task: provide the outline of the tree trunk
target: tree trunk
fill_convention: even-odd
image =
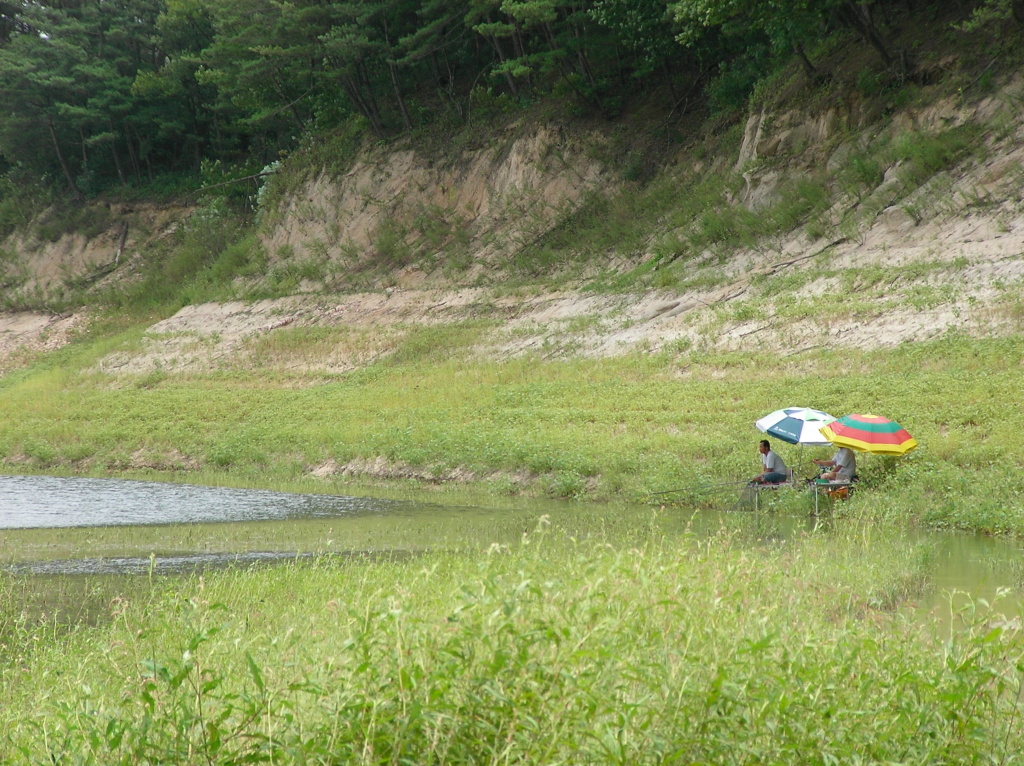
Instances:
[[[563,79],[573,92],[584,102],[593,105],[600,113],[605,114],[605,110],[597,92],[596,84],[593,78],[589,73],[589,66],[583,68],[584,61],[580,60],[581,70],[580,75],[588,80],[593,94],[589,96],[580,90],[571,77],[572,72],[567,72],[560,60],[558,64],[559,71]],[[557,45],[550,25],[545,24],[543,28],[544,34],[550,49],[557,54]]]
[[[47,117],[46,122],[54,147],[60,165],[71,190],[76,201],[80,201],[84,200],[84,196],[77,186],[71,172],[60,146],[52,118]]]
[[[593,71],[586,53],[586,46],[583,41],[583,33],[578,25],[572,24],[570,28],[572,34],[575,39],[580,41],[577,58],[581,73],[587,78],[596,95],[598,88]],[[549,37],[553,42],[554,36],[549,24],[545,24],[548,30]]]
[[[672,71],[667,61],[668,60],[663,60],[661,66],[673,105],[679,101],[676,91]]]
[[[396,64],[389,62],[388,65],[393,89],[406,130],[411,132],[413,129],[413,124],[405,101],[402,93],[398,76]]]
[[[108,124],[112,135],[111,146],[113,159],[118,177],[122,186],[127,186],[127,182],[126,178],[117,149],[117,132],[111,119]]]
[[[430,66],[431,72],[437,88],[444,88],[444,79],[441,74],[440,67],[437,58],[437,54],[436,50],[431,50],[427,58]]]
[[[365,94],[364,100],[373,116],[381,133],[382,138],[385,134],[385,123],[381,111],[374,94],[374,89],[366,70],[365,61],[359,61],[356,65],[356,71],[361,92]]]
[[[500,64],[504,64],[507,58],[498,38],[494,35],[486,35],[487,39],[490,43],[498,58]],[[519,90],[514,78],[506,69],[504,75],[507,84],[513,96],[518,98],[519,94]],[[491,22],[490,14],[486,21]]]
[[[274,115],[285,109],[290,114],[295,123],[297,131],[301,134],[305,132],[305,127],[304,122],[296,106],[298,100],[291,100],[290,96],[277,78],[273,78],[273,89],[280,101],[286,104],[286,105],[274,110],[270,116]]]
[[[392,51],[392,44],[386,19],[383,19],[383,26],[384,39],[389,55],[388,65],[389,73],[393,89],[404,125],[407,131],[411,132],[413,128],[412,120],[402,93],[398,71],[398,66],[395,62],[390,60],[390,54]]]
[[[460,120],[465,118],[463,105],[457,96],[455,86],[455,76],[446,53],[442,51],[442,55],[444,62],[444,74],[441,70],[441,65],[437,58],[436,52],[431,52],[430,57],[435,73],[435,77],[438,91],[445,95],[455,110]]]
[[[516,58],[526,60],[527,54],[523,39],[523,33],[519,21],[515,20],[513,26],[512,40]],[[533,76],[531,67],[527,67],[526,82],[528,89],[533,90]]]
[[[124,126],[124,132],[133,174],[137,184],[141,184],[141,173],[137,153],[136,154],[130,127],[127,123]]]
[[[488,34],[487,39],[491,44],[498,58],[500,64],[504,64],[507,59],[497,37]],[[519,92],[517,84],[511,74],[505,69],[504,76],[509,89],[514,96],[518,98]]]
[[[798,43],[793,43],[793,50],[803,68],[808,79],[815,83],[818,79],[818,72],[809,59],[802,45]]]
[[[145,161],[149,182],[153,183],[153,175],[152,166],[149,158],[147,155],[144,159]],[[133,131],[135,135],[135,141],[140,148],[140,150],[143,144],[141,138],[136,127],[130,125],[129,126]]]
[[[380,122],[379,117],[364,97],[358,82],[353,77],[343,77],[342,80],[344,90],[356,108],[370,123],[371,130],[377,138],[384,138],[383,128]]]
[[[854,0],[846,0],[840,10],[842,18],[870,44],[879,54],[886,66],[893,68],[898,66],[901,75],[906,74],[906,65],[903,57],[893,55],[874,22],[865,3]]]
[[[289,106],[289,110],[297,126],[300,133],[304,133],[305,131],[304,121],[299,113],[296,105],[293,103]]]

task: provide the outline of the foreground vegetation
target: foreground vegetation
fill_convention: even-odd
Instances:
[[[813,535],[770,549],[751,548],[727,532],[709,541],[659,537],[641,524],[607,533],[579,528],[573,538],[546,531],[542,525],[515,545],[432,554],[411,561],[341,564],[332,561],[144,583],[133,598],[113,601],[105,623],[64,636],[26,623],[4,605],[0,687],[6,703],[0,716],[5,763],[510,763],[814,762],[1019,763],[1024,744],[1020,704],[1023,642],[1015,628],[978,619],[969,606],[937,632],[902,608],[926,583],[931,551],[892,532],[854,524],[834,535]]]

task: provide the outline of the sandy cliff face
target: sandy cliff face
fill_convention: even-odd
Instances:
[[[79,233],[67,234],[54,241],[41,240],[29,233],[20,232],[0,241],[0,289],[6,298],[29,296],[37,303],[49,304],[49,298],[74,283],[102,284],[106,280],[131,279],[134,265],[142,258],[148,245],[169,235],[191,211],[190,207],[141,204],[115,205],[101,212],[110,224],[96,236],[89,237]],[[73,312],[43,311],[0,311],[0,375],[30,355],[55,349],[67,343],[74,332],[88,323],[88,309]]]
[[[532,131],[512,130],[486,147],[454,152],[440,163],[409,148],[368,154],[341,178],[317,177],[292,197],[264,242],[272,257],[347,259],[354,267],[387,255],[385,240],[399,239],[404,249],[421,258],[451,247],[456,240],[470,251],[473,263],[488,264],[495,255],[505,255],[539,236],[594,189],[608,190],[609,174],[591,155],[592,148],[605,140],[598,134],[574,134],[554,126],[543,125]],[[406,273],[405,283],[419,281]]]
[[[610,189],[610,174],[593,155],[604,138],[542,126],[530,131],[520,127],[487,147],[457,152],[443,163],[430,161],[412,148],[367,153],[343,178],[316,177],[290,199],[264,239],[272,261],[288,258],[328,259],[353,270],[389,256],[386,244],[401,243],[410,259],[384,272],[397,277],[373,290],[313,292],[275,301],[190,306],[154,326],[139,349],[111,354],[98,366],[114,375],[203,370],[223,366],[272,364],[258,342],[290,328],[313,326],[344,328],[353,342],[334,344],[312,358],[279,362],[294,369],[339,373],[395,350],[413,327],[476,318],[492,321],[475,349],[481,354],[605,355],[665,348],[741,349],[793,353],[824,347],[878,347],[927,339],[951,330],[982,336],[1019,332],[1024,326],[1024,126],[1018,106],[1024,96],[1024,80],[1019,79],[974,105],[942,100],[861,131],[855,110],[751,115],[742,137],[735,169],[746,181],[734,202],[758,211],[770,203],[788,174],[835,168],[870,141],[909,129],[936,131],[970,122],[986,126],[986,151],[935,176],[909,194],[899,194],[900,164],[884,168],[884,179],[869,192],[837,195],[830,219],[856,222],[812,238],[804,227],[728,257],[706,252],[687,263],[687,284],[708,286],[603,296],[566,289],[515,293],[452,285],[435,255],[461,248],[473,269],[486,269],[550,227],[594,191]],[[163,236],[176,224],[173,210],[121,229],[122,214],[108,232],[87,242],[71,237],[55,244],[5,243],[3,249],[22,253],[20,263],[37,285],[51,285],[70,274],[89,273],[139,257],[148,238]],[[0,315],[0,372],[21,352],[45,349],[61,341],[76,318],[42,314]],[[836,311],[820,311],[825,298]]]
[[[191,213],[192,208],[184,205],[139,204],[106,205],[96,214],[108,223],[95,237],[73,232],[54,240],[39,240],[34,231],[19,232],[0,242],[0,253],[5,256],[0,262],[0,282],[5,290],[15,289],[25,294],[48,294],[75,280],[98,280],[118,269],[128,272],[131,261],[154,240],[168,236],[179,223]]]

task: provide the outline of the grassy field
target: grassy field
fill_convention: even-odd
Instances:
[[[781,406],[813,406],[838,415],[867,411],[897,420],[915,436],[921,447],[902,459],[860,456],[861,490],[847,508],[877,518],[898,518],[933,526],[1014,534],[1024,530],[1024,510],[1018,489],[1005,479],[1021,471],[1022,459],[1016,444],[1024,418],[1018,406],[1024,338],[979,340],[950,335],[939,340],[873,352],[816,352],[790,357],[742,354],[712,356],[696,351],[635,355],[599,360],[544,361],[533,358],[486,362],[467,353],[398,355],[342,377],[265,376],[258,370],[238,370],[204,375],[112,378],[88,370],[112,341],[83,341],[0,381],[0,463],[6,471],[152,477],[260,487],[314,486],[331,493],[352,487],[414,485],[432,488],[471,486],[486,493],[540,495],[559,498],[694,503],[693,495],[650,495],[663,490],[740,480],[760,472],[755,419]],[[831,452],[779,445],[779,453],[803,475],[811,476],[810,458]],[[333,466],[359,466],[354,477],[329,472]],[[445,336],[433,329],[435,346],[445,347]],[[328,470],[324,480],[310,478],[317,467]],[[793,510],[804,509],[805,498],[793,498]]]
[[[102,622],[66,634],[2,608],[0,745],[5,763],[137,764],[530,763],[1019,763],[1024,745],[1020,700],[1024,644],[1014,626],[980,618],[970,604],[935,625],[914,616],[905,608],[925,584],[932,551],[882,527],[853,523],[830,535],[810,535],[773,548],[753,548],[726,532],[710,539],[660,537],[642,524],[612,531],[580,530],[571,538],[542,523],[518,542],[481,551],[434,552],[412,560],[347,563],[324,561],[182,579],[137,580],[132,593],[112,600]]]

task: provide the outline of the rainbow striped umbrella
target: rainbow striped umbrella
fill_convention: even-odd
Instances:
[[[904,428],[894,421],[871,414],[850,414],[822,427],[821,434],[838,447],[846,447],[859,451],[875,454],[900,456],[909,452],[917,446],[917,442]]]

